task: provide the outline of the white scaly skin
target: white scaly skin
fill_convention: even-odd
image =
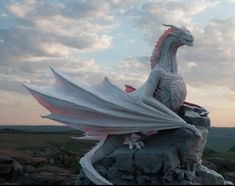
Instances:
[[[161,42],[161,45],[159,49],[158,56],[156,56],[153,63],[155,63],[149,76],[147,80],[143,85],[143,86],[138,89],[130,94],[133,96],[143,100],[143,101],[147,101],[154,106],[155,98],[162,103],[170,109],[176,112],[179,110],[185,100],[187,92],[186,89],[186,85],[182,77],[178,73],[177,63],[176,58],[177,49],[181,46],[186,45],[192,46],[193,38],[189,32],[185,29],[182,29],[171,26],[171,30],[165,37]]]
[[[157,104],[156,99],[166,106],[170,109],[177,113],[184,102],[187,94],[186,85],[182,77],[178,73],[177,65],[176,56],[177,49],[181,46],[186,45],[192,46],[193,38],[189,32],[185,28],[181,29],[174,27],[172,27],[174,31],[173,31],[172,35],[167,36],[165,40],[163,41],[156,64],[153,68],[146,82],[138,89],[132,93],[130,95],[153,107]],[[139,149],[145,145],[140,141],[133,141],[129,135],[126,139],[130,149],[132,150],[135,147]],[[99,184],[113,184],[106,180],[102,182],[97,181],[97,174],[96,176],[86,173],[89,179],[91,179],[94,183]],[[200,132],[192,125],[188,125],[185,127],[194,131],[196,135],[201,136]],[[95,151],[92,153],[92,157],[95,157],[96,155]],[[99,146],[101,152],[101,148],[102,150],[102,145]]]
[[[162,103],[170,109],[177,113],[178,113],[186,98],[187,91],[186,88],[186,84],[183,79],[178,73],[176,54],[179,47],[184,45],[193,46],[193,37],[189,31],[185,28],[179,28],[172,25],[164,25],[166,26],[170,26],[171,30],[165,37],[162,41],[158,54],[154,59],[151,59],[152,66],[152,70],[146,82],[138,89],[134,91],[131,95],[154,107],[155,104],[157,104],[156,101],[157,100]],[[194,131],[196,135],[201,136],[200,132],[192,125],[187,125],[186,128]],[[205,110],[202,114],[205,112],[206,116],[209,113]]]

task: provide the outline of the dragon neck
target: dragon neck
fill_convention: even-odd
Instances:
[[[157,59],[157,64],[162,67],[168,72],[175,74],[179,73],[178,72],[178,70],[176,56],[177,51],[180,46],[178,43],[174,42],[174,40],[169,37],[170,38],[165,39],[165,41],[164,41],[159,49],[159,51],[158,55],[159,55]]]

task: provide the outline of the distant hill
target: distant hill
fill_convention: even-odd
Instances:
[[[212,128],[209,133],[208,141],[207,146],[209,148],[215,151],[219,152],[223,152],[228,151],[231,147],[235,146],[235,128]]]
[[[65,126],[61,126],[43,125],[29,125],[31,126],[23,125],[0,125],[0,133],[3,132],[8,132],[12,133],[17,132],[41,133],[79,133],[81,132],[70,127]]]
[[[210,137],[215,138],[213,137],[219,138],[234,139],[235,139],[235,127],[233,128],[224,128],[215,127],[211,128],[209,135]]]
[[[214,127],[210,130],[208,139],[207,148],[219,152],[223,152],[228,151],[231,147],[235,146],[235,128],[214,128]],[[72,128],[65,126],[59,126],[39,125],[30,125],[32,126],[20,125],[15,126],[9,125],[0,125],[0,133],[26,133],[24,132],[31,133],[62,133],[77,134],[81,134],[81,132]]]

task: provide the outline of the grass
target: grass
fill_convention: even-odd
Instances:
[[[80,133],[73,133],[75,134],[67,133],[32,133],[28,132],[22,133],[16,133],[10,132],[12,133],[0,133],[0,149],[13,149],[22,151],[31,152],[38,148],[48,148],[52,150],[58,149],[58,147],[62,147],[68,150],[72,151],[81,156],[90,150],[90,148],[96,143],[93,141],[89,141],[75,140],[70,137],[73,136],[80,136]],[[218,137],[216,135],[208,138],[208,142],[206,146],[206,150],[204,152],[203,158],[216,158],[214,157],[230,160],[235,160],[235,152],[228,150],[233,146],[235,146],[235,140]]]
[[[13,149],[23,151],[33,151],[34,149],[43,147],[44,148],[48,148],[54,150],[58,148],[58,147],[62,147],[66,149],[74,152],[80,155],[83,154],[88,151],[95,142],[93,141],[81,141],[75,140],[71,138],[71,134],[49,134],[27,133],[18,134],[6,133],[1,133],[0,136],[0,148],[3,149]]]
[[[213,138],[208,140],[207,147],[208,148],[218,152],[223,152],[227,151],[233,146],[235,146],[235,139],[230,139],[222,138],[224,139],[218,138],[213,137]]]

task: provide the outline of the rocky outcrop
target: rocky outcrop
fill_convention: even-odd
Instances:
[[[200,185],[226,185],[232,183],[226,181],[223,176],[212,170],[202,165],[201,157],[206,144],[210,125],[210,119],[206,116],[200,116],[200,113],[204,110],[187,106],[183,106],[180,113],[181,117],[194,126],[200,131],[201,137],[193,131],[187,128],[183,128],[171,130],[161,131],[154,135],[149,137],[143,141],[145,143],[145,147],[140,150],[137,149],[130,151],[126,145],[116,150],[108,156],[95,164],[95,168],[101,175],[114,184],[123,185],[163,185],[189,185],[193,184]],[[81,185],[92,184],[82,172],[78,177],[77,184]]]
[[[52,157],[47,156],[43,153],[44,158],[40,157],[35,157],[35,153],[30,154],[28,153],[21,152],[14,150],[4,149],[0,149],[0,185],[75,185],[77,174],[72,170],[63,168],[51,165],[50,161]],[[67,158],[71,159],[68,155]],[[76,161],[76,159],[73,160]]]
[[[17,178],[22,176],[23,174],[23,166],[17,162],[17,161],[10,157],[6,155],[0,155],[0,183],[3,182],[12,182],[12,181],[16,183]]]
[[[34,166],[41,166],[47,164],[47,160],[44,156],[44,158],[40,157],[35,157],[30,154],[18,151],[11,149],[0,149],[0,155],[3,155],[8,156],[14,159],[20,163],[21,164],[26,164]]]

